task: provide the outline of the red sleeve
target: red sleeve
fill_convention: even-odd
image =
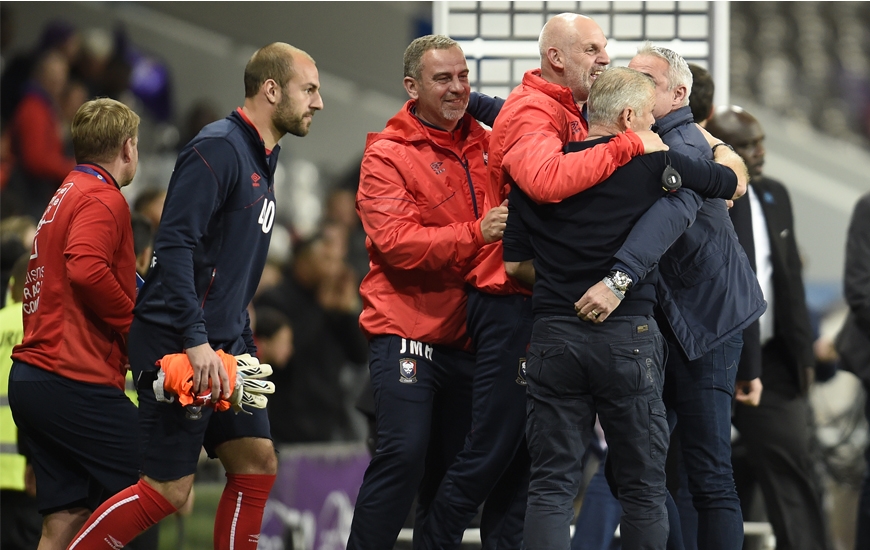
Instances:
[[[84,198],[71,223],[64,253],[67,273],[72,289],[78,299],[101,319],[119,333],[127,335],[132,319],[133,301],[124,291],[112,271],[111,267],[115,253],[121,241],[121,229],[109,206],[94,198]]]
[[[555,203],[591,187],[608,178],[615,170],[629,161],[632,157],[643,153],[643,143],[637,135],[630,131],[616,136],[608,142],[583,151],[567,154],[563,153],[563,142],[556,114],[550,105],[538,103],[527,103],[510,124],[509,135],[505,137],[506,149],[502,162],[502,168],[531,199],[539,203]]]
[[[414,197],[408,190],[403,173],[399,170],[394,161],[386,156],[383,149],[367,152],[362,162],[360,184],[357,200],[357,207],[366,233],[379,253],[384,257],[390,266],[401,269],[417,269],[433,271],[465,262],[475,254],[484,243],[479,221],[450,223],[442,226],[426,226]]]
[[[20,160],[27,173],[37,177],[55,180],[59,186],[75,165],[75,160],[63,154],[63,144],[58,133],[57,121],[50,109],[41,100],[34,98],[26,98],[21,104],[16,115],[16,125],[19,144]]]

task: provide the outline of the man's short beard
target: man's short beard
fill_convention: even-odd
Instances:
[[[442,107],[441,112],[442,117],[446,120],[453,121],[460,120],[465,113],[467,108],[467,100],[462,110],[455,109],[443,108]]]
[[[279,131],[281,131],[286,134],[287,133],[300,137],[304,137],[309,133],[310,125],[306,125],[304,117],[291,120],[292,124],[290,124],[285,127],[278,127]]]
[[[294,116],[292,111],[293,103],[285,96],[276,107],[272,117],[273,126],[283,135],[288,133],[302,138],[308,134],[310,127],[310,123],[306,125],[305,115],[310,114],[307,112],[303,113],[298,116]]]

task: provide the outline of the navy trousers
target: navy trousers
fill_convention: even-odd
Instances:
[[[389,335],[376,337],[370,340],[370,373],[375,403],[377,446],[364,478],[356,503],[347,548],[351,550],[392,550],[415,497],[419,493],[415,524],[425,524],[440,480],[462,446],[470,426],[472,377],[474,366],[474,354],[459,350]]]
[[[468,302],[468,327],[476,352],[476,364],[474,373],[472,426],[465,439],[464,446],[442,481],[434,500],[428,523],[415,527],[415,549],[442,550],[459,548],[464,532],[483,504],[481,523],[482,548],[487,549],[519,549],[521,545],[528,483],[529,460],[524,438],[526,415],[526,391],[525,364],[533,317],[530,297],[521,295],[496,295],[470,290]]]

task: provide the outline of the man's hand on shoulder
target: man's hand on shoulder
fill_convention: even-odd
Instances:
[[[507,200],[504,200],[500,206],[491,209],[487,213],[481,220],[480,225],[483,236],[486,243],[494,242],[502,239],[506,225],[508,213]]]
[[[644,154],[648,154],[656,152],[665,151],[669,150],[669,147],[664,143],[659,135],[649,129],[636,132],[636,135],[642,140],[644,147]]]
[[[193,369],[193,389],[196,394],[205,394],[211,389],[212,401],[217,401],[221,399],[228,399],[230,395],[230,384],[226,370],[221,360],[208,343],[204,343],[184,350]]]

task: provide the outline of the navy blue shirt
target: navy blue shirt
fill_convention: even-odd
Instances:
[[[665,194],[661,187],[661,174],[668,162],[698,191],[707,196],[732,196],[738,182],[733,171],[711,162],[695,161],[678,154],[660,152],[634,158],[602,183],[555,204],[539,205],[530,200],[517,186],[513,186],[509,198],[510,213],[504,239],[504,257],[506,261],[522,261],[529,258],[529,249],[517,237],[517,226],[527,230],[533,253],[536,278],[533,294],[533,307],[536,317],[552,315],[576,316],[573,304],[591,287],[608,274],[615,262],[615,257],[635,224],[649,207],[662,198],[677,205],[669,221],[684,231],[697,212],[697,202],[683,200],[690,195],[686,190]],[[653,277],[648,277],[635,285],[612,315],[652,315],[656,298]],[[609,141],[609,137],[571,144],[577,151]]]
[[[206,126],[179,154],[169,186],[161,221],[155,238],[152,265],[138,298],[134,313],[140,320],[173,329],[183,336],[185,349],[208,342],[215,348],[228,347],[243,337],[249,353],[256,351],[250,329],[247,307],[252,299],[264,267],[275,217],[274,174],[280,148],[276,146],[268,156],[259,133],[237,110],[225,118]]]

